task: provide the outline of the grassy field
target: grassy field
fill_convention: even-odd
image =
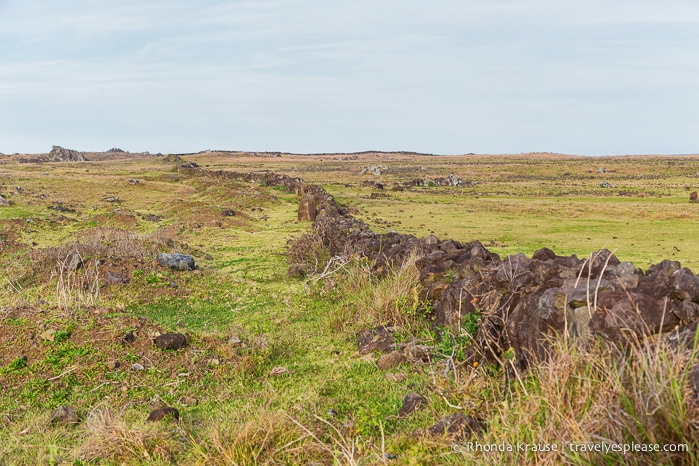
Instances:
[[[141,158],[133,160],[30,164],[7,159],[0,164],[0,193],[12,202],[0,209],[1,307],[0,318],[0,464],[504,464],[600,464],[601,456],[583,452],[472,452],[452,437],[423,435],[425,430],[447,415],[462,411],[488,423],[482,443],[532,444],[601,441],[650,443],[690,439],[687,419],[699,419],[684,403],[685,367],[697,356],[662,352],[629,360],[629,365],[646,365],[653,376],[628,386],[629,368],[601,364],[612,357],[603,347],[584,353],[562,341],[559,354],[517,383],[506,382],[500,367],[455,366],[469,334],[450,335],[440,341],[424,316],[425,305],[410,307],[398,338],[432,347],[430,362],[404,363],[385,372],[377,367],[378,354],[357,355],[356,332],[387,322],[375,308],[382,304],[397,312],[404,301],[406,276],[365,277],[360,266],[331,283],[287,278],[287,244],[310,228],[310,223],[297,221],[297,195],[256,183],[182,175],[171,158]],[[649,157],[584,158],[542,154],[514,156],[427,157],[407,154],[317,155],[204,153],[181,157],[209,170],[274,171],[321,185],[375,229],[466,241],[477,239],[500,255],[551,248],[558,254],[586,256],[604,246],[642,269],[669,257],[695,269],[699,250],[696,240],[699,205],[688,203],[689,193],[699,187],[699,157]],[[607,464],[692,464],[697,454],[607,455]],[[196,258],[198,270],[180,273],[157,266],[157,252],[184,252]],[[426,187],[392,190],[415,178],[430,179],[453,174],[473,183],[466,187]],[[179,351],[160,351],[151,342],[160,332],[184,332],[189,343]],[[414,391],[426,396],[427,405],[410,416],[397,415],[405,394]],[[63,426],[50,422],[54,409],[73,405],[81,417],[77,425]],[[150,410],[165,405],[179,408],[181,421],[145,422]],[[83,269],[70,272],[59,265],[75,250],[83,256]],[[363,166],[387,166],[383,175],[359,174]],[[125,279],[110,285],[104,267]],[[652,409],[666,417],[649,422]],[[380,181],[383,191],[364,184]],[[236,211],[234,216],[221,215],[224,208]],[[132,332],[136,341],[123,341]]]

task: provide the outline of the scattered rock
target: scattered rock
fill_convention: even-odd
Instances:
[[[234,335],[229,338],[228,342],[230,345],[235,347],[242,346],[243,342],[242,341],[238,336]]]
[[[478,419],[458,413],[444,418],[428,429],[428,433],[433,436],[457,436],[463,438],[469,438],[474,434],[478,434],[484,431],[484,427]]]
[[[147,215],[141,215],[142,218],[148,221],[153,222],[155,223],[160,221],[162,217],[154,214],[149,214]]]
[[[182,348],[186,343],[186,338],[184,334],[178,333],[169,333],[165,334],[158,335],[154,340],[156,347],[161,349],[174,350],[178,350]]]
[[[140,183],[140,181],[136,179],[129,179],[128,182],[129,185],[136,185]]]
[[[82,268],[83,264],[82,258],[80,254],[76,252],[69,254],[64,261],[64,266],[68,269],[66,270],[74,271],[78,269]]]
[[[198,400],[196,397],[190,396],[187,396],[183,397],[179,400],[183,405],[188,406],[194,406],[198,405]]]
[[[49,329],[39,334],[39,338],[43,340],[53,342],[54,340],[56,331],[53,329]]]
[[[77,211],[64,205],[60,202],[58,202],[48,207],[48,209],[63,213],[74,213]]]
[[[407,345],[403,350],[404,356],[409,360],[419,362],[430,362],[430,352],[428,347],[424,345],[420,345],[412,343]]]
[[[109,196],[111,197],[106,197],[102,199],[102,200],[106,202],[117,203],[121,200],[120,199],[118,196]]]
[[[379,326],[372,329],[367,329],[357,334],[358,350],[358,354],[365,354],[377,351],[384,352],[392,348],[394,341],[393,334],[395,333],[396,329],[392,327]]]
[[[195,262],[192,256],[189,255],[176,253],[177,254],[159,253],[156,259],[158,263],[162,266],[169,267],[176,270],[182,271],[195,269]]]
[[[439,177],[431,179],[425,178],[426,179],[419,178],[413,179],[409,184],[409,186],[432,187],[438,186],[442,187],[447,186],[462,187],[466,187],[473,186],[473,182],[467,180],[463,180],[461,177],[451,174],[445,177]]]
[[[11,205],[11,201],[8,200],[1,195],[0,196],[0,206],[9,206]]]
[[[300,264],[294,264],[289,267],[288,272],[288,277],[293,278],[299,278],[305,276],[307,273],[307,266],[304,264],[298,263]]]
[[[289,369],[283,366],[278,366],[273,368],[270,372],[270,376],[277,376],[285,374],[289,372],[290,372]]]
[[[112,360],[111,361],[107,361],[105,365],[106,369],[111,371],[116,369],[120,367],[120,363],[118,361]]]
[[[398,413],[400,417],[401,416],[405,416],[413,413],[419,409],[419,408],[428,403],[428,400],[415,392],[409,392],[403,400],[403,404]]]
[[[178,409],[171,407],[162,407],[151,411],[146,421],[152,422],[161,421],[167,417],[171,417],[177,422],[179,422],[180,416]]]
[[[386,372],[385,377],[390,380],[397,383],[401,383],[407,380],[407,376],[405,374],[401,373],[387,373]]]
[[[133,343],[136,341],[136,337],[134,333],[135,332],[127,332],[122,339],[123,342],[128,343]]]
[[[220,213],[224,216],[235,216],[236,214],[236,212],[234,210],[230,209],[225,209]]]
[[[138,363],[133,363],[131,366],[131,370],[136,371],[141,371],[145,370],[145,368],[142,364]]]
[[[79,417],[77,411],[72,406],[64,405],[55,410],[52,414],[50,421],[52,424],[65,425],[65,426],[72,425],[79,423]]]
[[[377,363],[377,367],[382,370],[387,370],[399,365],[400,364],[405,361],[405,357],[400,352],[396,351],[392,351],[391,353],[385,354],[380,357]]]
[[[599,185],[600,188],[615,188],[617,187],[613,184],[609,182],[603,181],[605,182],[601,182]]]
[[[368,166],[361,169],[359,173],[360,175],[364,175],[368,173],[376,176],[380,176],[381,175],[389,170],[388,166],[382,165],[384,166]]]
[[[113,285],[122,284],[126,284],[130,283],[130,276],[125,275],[111,270],[107,270],[105,274],[105,279],[108,284]]]

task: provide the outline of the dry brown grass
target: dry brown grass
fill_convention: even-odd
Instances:
[[[196,438],[190,437],[196,459],[194,465],[232,465],[307,464],[317,460],[325,465],[332,456],[327,454],[323,445],[314,444],[310,435],[291,419],[281,413],[264,409],[241,425],[234,423],[215,423],[202,437]]]
[[[116,258],[133,259],[141,259],[154,257],[157,253],[166,248],[178,249],[178,245],[171,236],[160,230],[152,234],[144,235],[125,230],[109,228],[95,228],[81,232],[74,240],[64,242],[60,246],[31,250],[31,257],[34,270],[50,270],[62,263],[69,254],[77,252],[83,260]]]
[[[123,415],[115,413],[109,408],[101,406],[92,410],[85,420],[83,428],[85,432],[85,438],[75,453],[80,460],[94,462],[105,461],[123,464],[171,464],[173,457],[173,451],[176,447],[171,430],[166,429],[163,424],[147,424],[139,423],[131,425],[124,419]]]
[[[344,270],[341,275],[334,278],[339,295],[344,297],[347,302],[345,306],[337,308],[332,318],[332,326],[337,330],[349,324],[360,326],[374,326],[381,325],[398,326],[411,325],[423,319],[430,306],[419,298],[421,288],[419,272],[415,264],[418,254],[413,252],[400,266],[390,267],[386,273],[378,274],[374,272],[371,262],[363,258],[354,258],[351,265]]]
[[[605,455],[593,452],[576,452],[567,447],[557,453],[490,453],[462,451],[466,461],[481,464],[684,464],[697,464],[699,417],[699,407],[687,388],[688,372],[699,358],[697,349],[676,348],[657,341],[636,346],[624,354],[601,340],[587,349],[574,342],[560,339],[554,343],[550,359],[534,366],[524,378],[526,389],[513,382],[510,386],[511,392],[498,387],[494,378],[483,373],[468,379],[470,387],[459,387],[462,391],[470,393],[507,393],[499,402],[496,396],[480,406],[480,415],[488,420],[489,430],[477,442],[484,444],[517,444],[521,442],[540,445],[596,444],[687,445],[688,452],[613,453]],[[465,406],[473,405],[473,400],[465,398],[458,401]]]

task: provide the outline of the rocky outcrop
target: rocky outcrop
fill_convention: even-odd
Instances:
[[[453,174],[451,174],[445,177],[427,178],[417,178],[412,180],[409,184],[411,186],[434,187],[432,186],[443,186],[466,187],[473,186],[473,183],[471,181],[465,180],[458,176]]]
[[[84,154],[80,152],[68,149],[59,146],[53,145],[51,151],[48,156],[50,162],[67,162],[84,161],[88,161]]]
[[[374,176],[379,176],[388,171],[389,167],[384,165],[382,166],[368,166],[361,169],[359,173],[360,175],[371,174],[376,175]]]

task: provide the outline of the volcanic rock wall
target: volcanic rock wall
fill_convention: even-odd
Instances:
[[[531,258],[518,254],[501,258],[477,241],[465,243],[453,240],[440,240],[433,236],[422,239],[394,232],[383,234],[374,233],[365,223],[338,209],[332,197],[320,187],[304,187],[299,213],[312,204],[314,214],[303,218],[314,221],[312,226],[332,255],[359,253],[374,261],[379,273],[389,265],[400,265],[413,251],[421,255],[417,261],[424,297],[433,302],[434,324],[440,326],[459,326],[466,314],[477,312],[483,314],[476,338],[487,354],[498,356],[512,347],[516,364],[523,368],[529,361],[546,357],[549,337],[558,334],[576,337],[598,335],[617,343],[636,342],[656,333],[674,331],[693,337],[699,318],[699,278],[678,262],[665,260],[644,272],[629,262],[621,262],[610,251],[603,249],[584,258],[561,256],[546,248],[536,251]]]
[[[440,240],[431,235],[423,239],[395,232],[381,234],[374,232],[363,222],[337,206],[333,197],[320,186],[305,185],[301,179],[269,172],[243,173],[204,170],[191,163],[178,166],[180,172],[193,176],[208,176],[257,182],[270,186],[282,186],[300,196],[298,219],[312,221],[312,227],[332,256],[359,254],[375,262],[376,273],[382,273],[392,266],[400,266],[413,252],[419,255],[416,265],[419,271],[423,297],[433,302],[433,325],[459,327],[465,315],[477,312],[482,316],[476,338],[486,355],[498,357],[512,347],[517,366],[524,367],[528,362],[546,357],[550,337],[557,334],[574,337],[598,335],[610,341],[622,344],[638,341],[658,333],[674,331],[675,339],[681,336],[691,342],[696,332],[699,319],[699,278],[678,262],[665,260],[644,272],[628,262],[621,262],[610,251],[603,249],[584,258],[561,256],[546,248],[536,251],[530,259],[520,253],[501,258],[477,241]]]

